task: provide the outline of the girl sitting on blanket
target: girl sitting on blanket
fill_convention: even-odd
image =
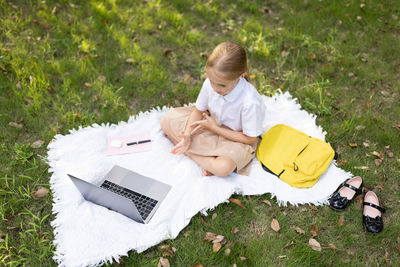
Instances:
[[[250,164],[255,155],[258,138],[263,132],[262,126],[265,107],[260,95],[255,88],[249,81],[247,59],[246,53],[243,47],[237,43],[228,41],[220,44],[216,47],[208,58],[205,68],[207,78],[204,82],[196,102],[195,106],[175,108],[167,112],[161,122],[161,128],[175,146],[170,153],[183,154],[188,156],[204,169],[203,176],[213,175],[220,176],[226,176],[235,171],[240,174],[248,175],[250,170]]]

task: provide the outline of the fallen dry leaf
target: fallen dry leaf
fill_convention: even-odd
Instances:
[[[132,63],[135,61],[131,58],[127,58],[126,61],[128,63]]]
[[[190,231],[188,231],[184,233],[184,237],[188,237],[190,233]]]
[[[296,225],[295,230],[296,232],[301,234],[305,234],[305,231],[299,227],[297,226]]]
[[[22,127],[23,129],[23,125],[21,123],[13,122],[9,122],[9,126],[10,126],[21,129]]]
[[[204,224],[204,225],[208,225],[210,224],[206,223],[203,217],[200,217],[200,222]]]
[[[188,83],[190,81],[191,77],[190,73],[189,75],[188,73],[183,80],[185,82],[183,83]]]
[[[383,162],[382,159],[375,159],[374,162],[377,167],[381,165],[382,165]]]
[[[293,245],[294,245],[294,241],[293,240],[289,242],[283,247],[286,248],[287,248]]]
[[[279,232],[280,228],[279,222],[274,218],[273,218],[271,222],[271,227],[275,232]]]
[[[338,223],[339,226],[343,226],[345,221],[345,219],[343,215],[341,216],[340,217]]]
[[[34,142],[31,144],[32,149],[33,148],[39,148],[43,145],[44,141],[40,140],[38,140]]]
[[[310,53],[309,56],[311,59],[316,59],[316,57],[315,53]]]
[[[167,251],[163,251],[162,254],[163,257],[167,256],[172,257],[173,255],[170,251],[166,250]]]
[[[311,229],[309,230],[311,231],[309,231],[313,238],[314,237],[318,236],[318,226],[317,228],[316,224],[313,224]]]
[[[374,151],[370,154],[377,156],[378,158],[383,160],[384,159],[383,155],[384,154],[376,151]]]
[[[92,87],[92,84],[87,82],[86,82],[83,84],[87,87]]]
[[[312,228],[318,235],[319,231],[318,228],[315,223],[314,225],[313,223]]]
[[[208,55],[207,52],[201,52],[200,55],[202,57],[206,57],[207,59]]]
[[[390,158],[392,158],[394,157],[394,153],[390,151],[388,152],[387,153]]]
[[[20,230],[20,227],[14,226],[7,226],[6,229],[9,230]]]
[[[309,206],[311,209],[318,213],[319,210],[317,210],[319,209],[314,206]]]
[[[360,125],[359,125],[354,128],[357,130],[362,130],[366,128],[366,126]]]
[[[216,219],[217,215],[217,213],[214,213],[212,216],[212,220]]]
[[[356,143],[350,143],[349,146],[353,148],[357,147],[359,145]]]
[[[309,231],[312,236],[312,237],[316,237],[318,234],[313,230],[311,230]]]
[[[321,247],[318,241],[312,238],[309,239],[309,244],[313,250],[320,251],[321,251]]]
[[[347,248],[346,253],[350,255],[354,255],[355,254],[355,250],[349,249],[348,250]]]
[[[201,264],[196,264],[191,267],[205,267]]]
[[[218,234],[216,234],[211,232],[207,232],[206,231],[205,236],[203,240],[206,240],[210,242],[214,240]]]
[[[283,50],[282,52],[281,50],[281,56],[283,57],[287,57],[288,56],[290,52],[288,51]]]
[[[242,256],[240,256],[240,260],[244,261],[248,259],[247,258]]]
[[[169,262],[167,258],[160,257],[158,264],[158,267],[170,267],[170,266]]]
[[[214,240],[211,241],[214,243],[223,243],[223,242],[225,239],[225,237],[221,235],[217,235],[214,239]]]
[[[330,243],[328,244],[329,248],[336,250],[338,248],[336,246]]]
[[[240,206],[241,208],[246,209],[246,207],[242,204],[240,200],[233,198],[229,198],[229,201],[236,204]]]
[[[166,250],[170,249],[170,245],[168,243],[167,245],[163,245],[159,246],[159,249],[162,250]]]
[[[382,183],[384,184],[386,181],[386,176],[385,169],[382,169]]]
[[[390,96],[390,92],[389,92],[385,90],[381,90],[381,94],[386,97],[389,97]]]
[[[263,202],[270,206],[272,206],[270,202],[271,201],[265,200],[263,200]]]
[[[237,234],[235,233],[239,232],[239,229],[236,227],[232,227],[232,233]]]
[[[389,261],[388,256],[389,258],[389,254],[387,250],[385,250],[385,261],[388,262]]]
[[[365,142],[363,142],[363,146],[367,148],[368,146],[369,148],[369,143]]]
[[[367,166],[357,166],[353,167],[354,169],[369,170],[369,167]]]
[[[231,251],[231,250],[232,249],[229,248],[225,249],[225,253],[228,257],[230,255]]]
[[[221,248],[222,247],[221,243],[217,242],[218,243],[214,243],[213,246],[213,251],[214,253],[218,252]]]
[[[43,187],[39,187],[39,189],[35,192],[32,193],[32,195],[34,199],[38,199],[43,197],[47,195],[48,193],[48,189],[47,189]]]

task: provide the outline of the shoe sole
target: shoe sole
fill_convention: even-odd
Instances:
[[[337,211],[341,212],[346,210],[347,207],[343,209],[338,209],[333,207],[329,205],[330,208],[336,211]]]

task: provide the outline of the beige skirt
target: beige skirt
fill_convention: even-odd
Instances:
[[[206,130],[198,134],[192,136],[190,148],[189,148],[188,152],[204,156],[220,156],[232,159],[236,164],[236,173],[243,175],[249,175],[252,160],[255,156],[255,154],[257,143],[250,145],[232,141],[207,130]],[[190,106],[191,107],[181,107],[172,109],[165,114],[164,119],[165,127],[167,127],[169,133],[168,138],[175,144],[181,140],[180,134],[185,128],[189,117],[194,107]]]

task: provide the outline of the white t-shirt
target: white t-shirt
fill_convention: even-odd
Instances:
[[[219,125],[224,125],[235,131],[240,131],[250,137],[255,137],[260,135],[263,133],[262,124],[264,119],[265,107],[261,97],[253,85],[244,78],[241,77],[238,83],[231,92],[224,96],[217,94],[212,87],[208,78],[204,82],[196,102],[196,108],[201,111],[209,110],[211,114],[215,116]]]

